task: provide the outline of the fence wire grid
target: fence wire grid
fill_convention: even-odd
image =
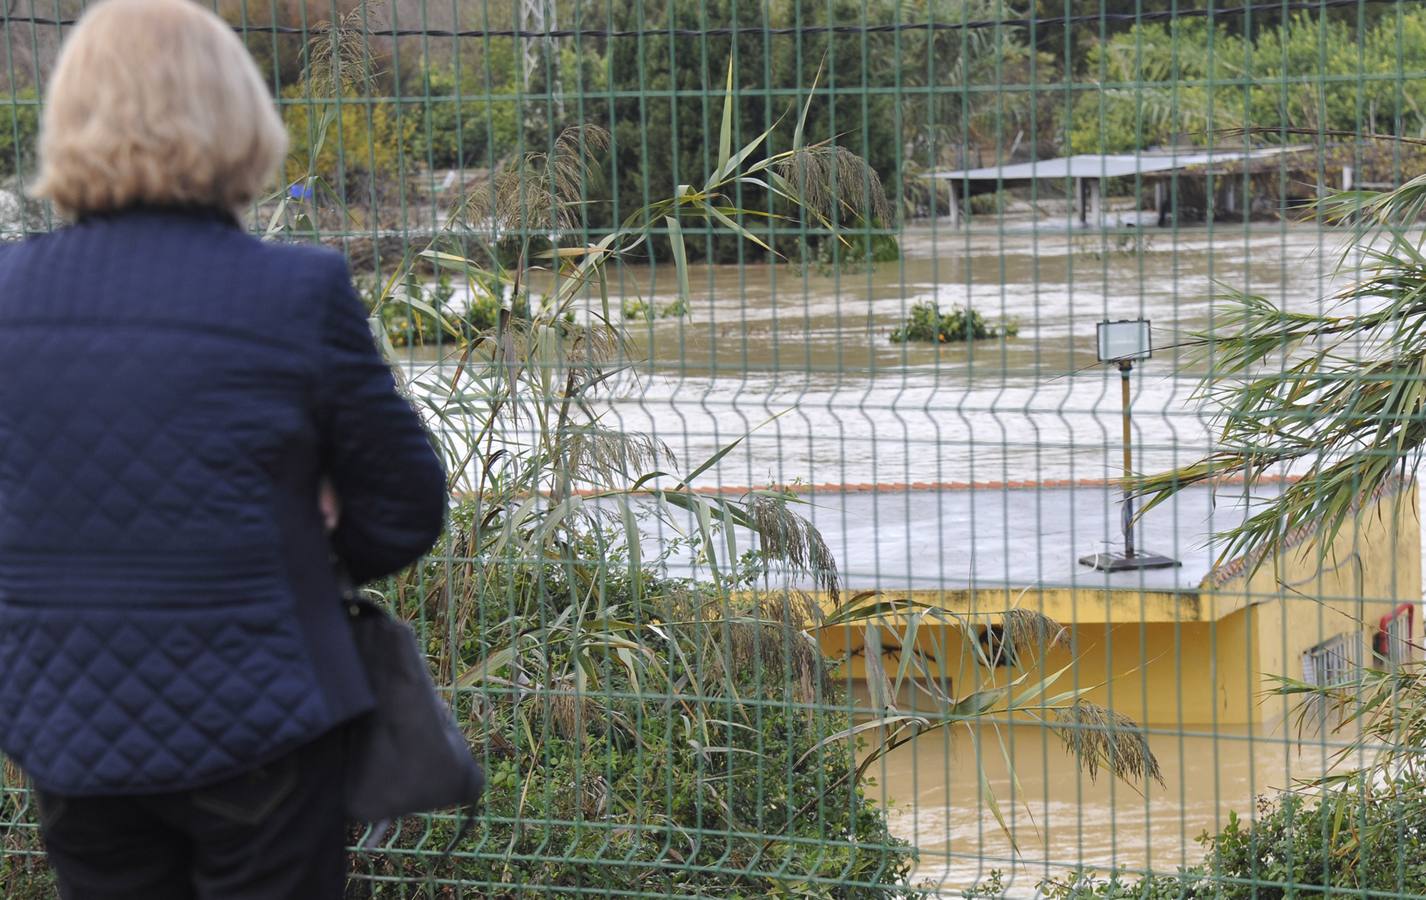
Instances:
[[[380,343],[430,427],[451,474],[451,524],[424,562],[369,591],[412,623],[490,781],[476,827],[446,855],[455,815],[414,816],[353,858],[348,897],[1133,897],[1426,896],[1421,538],[1415,471],[1426,436],[1426,247],[1426,4],[1405,0],[1182,4],[1147,0],[513,0],[217,0],[270,82],[291,139],[280,181],[245,219],[264,240],[320,242],[344,250]],[[27,196],[48,71],[83,2],[9,0],[0,83],[0,237],[13,241],[64,225]],[[24,777],[7,763],[0,798],[0,884],[9,898],[52,895]]]

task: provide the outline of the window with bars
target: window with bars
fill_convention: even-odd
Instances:
[[[1302,656],[1303,680],[1309,685],[1322,688],[1341,687],[1357,679],[1362,667],[1363,636],[1358,632],[1346,632],[1335,636],[1305,651]],[[1309,734],[1315,728],[1318,734],[1325,734],[1340,712],[1339,707],[1330,694],[1309,695],[1302,709],[1302,723]]]
[[[1344,684],[1354,679],[1362,667],[1362,639],[1358,632],[1346,632],[1335,636],[1307,650],[1303,655],[1303,680],[1310,685],[1322,687]]]

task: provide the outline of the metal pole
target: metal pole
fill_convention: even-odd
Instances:
[[[1132,468],[1130,403],[1130,374],[1132,367],[1132,360],[1120,360],[1119,365],[1121,380],[1123,444],[1123,496],[1122,523],[1126,558],[1133,558],[1135,554],[1133,535],[1133,504],[1131,488]]]

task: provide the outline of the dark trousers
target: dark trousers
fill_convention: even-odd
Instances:
[[[335,731],[278,760],[223,783],[192,791],[128,797],[64,797],[37,792],[43,839],[65,900],[342,900],[346,870],[346,827],[342,799],[342,739]]]

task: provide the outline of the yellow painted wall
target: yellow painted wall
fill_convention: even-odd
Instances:
[[[1353,632],[1363,643],[1363,660],[1370,663],[1369,637],[1381,617],[1403,601],[1420,602],[1420,532],[1415,485],[1380,499],[1324,555],[1311,545],[1295,547],[1281,561],[1269,560],[1251,577],[1209,579],[1200,594],[1050,589],[1013,596],[1007,591],[917,592],[913,598],[968,617],[974,623],[995,621],[995,614],[1013,606],[1039,611],[1071,627],[1076,663],[1048,693],[1087,687],[1086,699],[1108,706],[1142,724],[1163,726],[1276,723],[1290,710],[1281,698],[1269,695],[1274,674],[1302,677],[1302,653],[1340,632]],[[1000,684],[1020,673],[982,667],[954,621],[939,624],[923,619],[915,642],[935,678],[949,680],[952,697]],[[866,678],[865,628],[859,625],[826,628],[820,633],[824,653],[847,662],[843,677]],[[1057,649],[1022,683],[1025,687],[1072,660],[1068,650]],[[905,620],[890,623],[880,631],[883,648],[896,648],[907,637]],[[903,658],[893,649],[881,658],[887,677],[895,681]],[[899,704],[932,708],[927,699],[902,691]]]
[[[1260,664],[1251,684],[1262,700],[1257,721],[1273,724],[1292,714],[1291,700],[1271,693],[1274,675],[1303,678],[1302,656],[1307,650],[1339,634],[1351,634],[1360,647],[1362,662],[1372,665],[1371,639],[1382,617],[1393,612],[1403,601],[1417,604],[1415,635],[1423,633],[1419,614],[1421,595],[1421,537],[1415,484],[1395,494],[1384,496],[1352,523],[1347,524],[1326,553],[1316,542],[1308,542],[1265,564],[1250,578],[1238,577],[1205,594],[1209,608],[1224,602],[1234,606],[1252,605],[1258,621],[1255,636]]]
[[[1057,647],[1020,685],[1026,687],[1074,661],[1075,665],[1060,675],[1045,695],[1082,689],[1084,699],[1110,707],[1142,724],[1163,725],[1244,723],[1250,710],[1243,674],[1252,663],[1244,622],[1252,612],[1241,612],[1223,623],[1083,624],[1071,629],[1075,654]],[[960,631],[952,626],[921,627],[916,641],[937,679],[946,675],[955,698],[1002,683],[1020,674],[1003,668],[989,670],[979,664],[973,651],[966,651]],[[866,678],[866,649],[862,631],[839,628],[825,631],[822,646],[830,656],[849,659],[847,673],[857,680]],[[898,698],[899,706],[931,710],[928,699],[903,689]],[[902,657],[894,650],[881,657],[888,678],[895,682]],[[897,645],[905,632],[898,628],[883,629],[882,647]],[[947,663],[944,673],[932,663],[942,657]],[[934,645],[938,639],[945,647],[939,656]]]

